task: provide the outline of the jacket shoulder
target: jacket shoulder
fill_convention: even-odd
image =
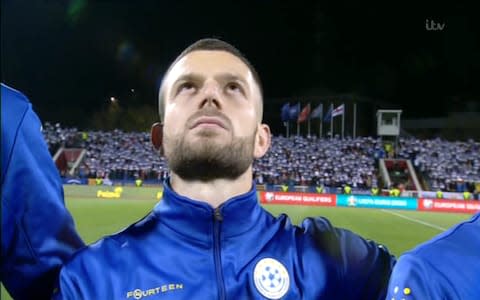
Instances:
[[[122,249],[126,250],[130,248],[129,242],[139,239],[151,232],[152,229],[156,226],[157,220],[153,213],[149,213],[145,217],[114,234],[106,236],[76,252],[67,264],[67,265],[82,261],[89,261],[102,260],[103,257],[107,256],[111,259],[115,258],[115,253],[119,253],[118,250]]]
[[[31,107],[31,104],[28,98],[22,93],[14,89],[3,84],[1,84],[1,97],[2,119],[2,127],[5,126],[10,125],[15,117],[18,121],[12,123],[18,124],[20,119],[23,117],[24,111]]]
[[[438,254],[454,254],[459,252],[457,251],[466,251],[469,249],[477,249],[480,245],[480,235],[478,235],[480,228],[480,212],[469,220],[457,224],[445,231],[432,238],[432,239],[420,244],[413,249],[405,253],[407,254],[411,254],[426,261],[435,260],[437,259]],[[470,245],[470,247],[463,247],[458,245]]]

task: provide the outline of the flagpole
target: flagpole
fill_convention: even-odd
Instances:
[[[323,118],[319,118],[319,123],[320,121],[319,126],[319,130],[318,135],[319,133],[319,138],[323,137],[322,136],[322,126]]]
[[[333,127],[333,103],[331,103],[331,109],[330,124],[330,130],[331,136],[330,134],[330,139],[333,139],[334,132]]]
[[[323,103],[319,104],[321,105],[321,111],[319,121],[320,119],[319,130],[319,138],[322,138],[323,134],[323,121],[324,117],[323,112]]]
[[[288,139],[289,137],[289,121],[285,122],[287,123],[286,134]]]
[[[310,117],[312,114],[312,108],[310,104],[310,101],[308,104],[308,122],[307,129],[308,127],[307,132],[307,136],[310,136]]]
[[[323,118],[318,119],[320,120],[319,131],[319,138],[322,138],[323,134]],[[323,115],[323,112],[322,113]]]
[[[297,136],[301,135],[300,134],[300,128],[298,120],[297,121]]]
[[[353,137],[355,140],[356,136],[356,116],[357,110],[356,103],[354,103],[354,108],[353,123]]]
[[[307,136],[310,136],[311,127],[310,118],[309,116],[308,121],[308,132]]]
[[[345,107],[343,107],[342,120],[342,141],[344,138],[344,131],[345,115],[345,111],[346,111]]]

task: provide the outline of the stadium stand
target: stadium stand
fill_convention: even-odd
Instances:
[[[369,137],[338,139],[319,139],[314,136],[305,137],[299,136],[286,137],[273,135],[271,149],[265,156],[254,163],[254,178],[258,184],[274,185],[319,186],[340,189],[347,184],[355,190],[369,190],[373,187],[381,187],[382,183],[379,179],[378,161],[388,157],[380,139]],[[62,128],[59,123],[54,125],[46,123],[43,129],[44,135],[52,155],[63,147],[85,148],[86,154],[75,173],[76,178],[107,178],[111,180],[132,180],[139,178],[146,181],[160,181],[167,175],[168,169],[165,158],[156,153],[150,143],[150,134],[145,132],[101,131],[82,132],[74,128]],[[410,160],[425,184],[427,190],[435,191],[440,190],[453,192],[474,191],[480,183],[480,143],[472,140],[465,142],[451,142],[439,139],[432,140],[406,139],[400,138],[396,158]],[[398,178],[407,181],[395,183],[410,186],[410,179],[399,172]]]
[[[457,141],[453,142],[446,141],[438,138],[433,140],[400,139],[400,150],[397,156],[411,160],[416,168],[429,184],[429,190],[439,190],[455,192],[462,192],[466,190],[473,192],[480,181],[480,143],[470,139],[466,142]]]

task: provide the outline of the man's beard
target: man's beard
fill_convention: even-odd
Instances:
[[[220,179],[234,180],[241,176],[253,164],[253,151],[256,131],[251,137],[239,137],[233,136],[228,144],[224,145],[209,138],[212,135],[208,132],[203,132],[204,139],[195,144],[186,140],[185,133],[171,137],[164,135],[164,142],[165,156],[168,162],[169,168],[182,179],[188,181],[193,181],[198,180],[204,182]]]

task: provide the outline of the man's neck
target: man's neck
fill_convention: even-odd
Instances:
[[[216,208],[231,198],[246,193],[251,190],[253,177],[252,176],[251,166],[247,171],[238,178],[233,180],[219,179],[207,182],[197,181],[185,181],[173,172],[171,173],[170,182],[171,188],[180,195],[196,200],[205,202],[214,208]]]

